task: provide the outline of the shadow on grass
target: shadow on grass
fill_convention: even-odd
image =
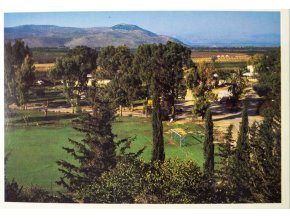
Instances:
[[[27,120],[23,119],[23,118],[15,120],[13,123],[18,124],[29,122],[29,123],[34,122],[56,122],[61,120],[65,120],[72,119],[78,117],[78,115],[76,114],[60,114],[56,115],[49,115],[45,117],[46,116],[37,116],[27,117]]]

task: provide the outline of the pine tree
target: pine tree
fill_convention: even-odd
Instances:
[[[81,192],[83,188],[97,181],[97,179],[101,176],[103,172],[107,171],[115,166],[116,162],[115,144],[113,140],[114,136],[112,132],[112,120],[113,122],[115,112],[109,99],[105,97],[106,91],[102,89],[98,89],[92,93],[93,101],[93,115],[88,114],[84,115],[81,119],[75,122],[74,128],[78,131],[84,134],[84,138],[80,143],[69,138],[69,140],[74,146],[73,148],[69,147],[62,148],[75,159],[77,163],[75,164],[64,160],[56,161],[60,168],[59,169],[63,175],[56,183],[63,186],[72,194],[77,194]],[[78,196],[73,195],[75,199]]]
[[[212,115],[210,109],[208,109],[205,116],[205,130],[204,149],[204,157],[205,161],[204,166],[204,173],[207,178],[213,178],[214,170],[214,152],[213,133],[213,126]]]

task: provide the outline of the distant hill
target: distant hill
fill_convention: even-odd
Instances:
[[[134,25],[126,24],[120,24],[110,27],[77,28],[73,27],[63,27],[51,25],[26,25],[14,27],[8,27],[4,29],[4,35],[5,41],[12,41],[16,39],[21,39],[31,47],[67,47],[72,48],[81,45],[85,45],[91,47],[104,47],[110,45],[117,46],[122,45],[126,45],[131,48],[135,48],[142,44],[162,43],[164,44],[168,41],[172,41],[182,43],[178,40],[171,37],[159,35]]]

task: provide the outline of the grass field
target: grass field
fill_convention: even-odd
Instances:
[[[45,188],[50,191],[56,191],[60,189],[54,182],[61,176],[55,162],[60,159],[71,160],[71,157],[66,154],[61,147],[66,146],[73,146],[68,142],[68,138],[76,140],[81,140],[83,136],[68,125],[72,117],[67,117],[67,115],[55,114],[50,114],[50,124],[35,126],[31,126],[25,127],[23,122],[23,127],[10,127],[5,130],[5,154],[10,153],[6,167],[7,176],[10,181],[14,177],[18,183],[25,186],[38,185]],[[202,127],[191,123],[179,125],[164,123],[164,134],[166,158],[171,158],[190,159],[196,161],[201,167],[203,162],[202,135],[203,129]],[[113,126],[113,131],[117,136],[116,140],[128,137],[136,137],[132,144],[130,151],[137,151],[146,146],[142,157],[145,161],[149,161],[151,156],[152,140],[152,134],[150,119],[130,117],[117,118]],[[171,128],[175,128],[180,127],[191,133],[187,140],[188,146],[181,147],[173,140],[168,132]],[[31,118],[30,126],[35,124],[34,120],[41,122],[41,114],[35,113]],[[14,117],[10,122],[22,124],[21,118]],[[61,120],[57,121],[58,116]],[[60,121],[61,125],[57,125]],[[43,120],[44,123],[48,120]]]
[[[191,56],[194,63],[200,63],[204,62],[208,63],[212,62],[212,57],[215,57],[216,59],[214,63],[214,64],[217,69],[232,70],[240,68],[243,68],[247,66],[247,61],[249,60],[250,56],[250,55],[244,53],[226,52],[193,52]]]
[[[35,70],[41,72],[47,72],[55,66],[55,64],[53,63],[47,63],[43,64],[34,64]]]

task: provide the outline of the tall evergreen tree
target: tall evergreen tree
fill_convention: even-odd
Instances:
[[[217,171],[216,169],[217,175],[217,183],[219,184],[217,188],[217,192],[218,198],[221,203],[228,203],[232,202],[233,196],[233,189],[232,185],[233,175],[235,173],[233,170],[234,150],[235,152],[233,145],[234,141],[232,135],[233,125],[231,124],[227,129],[227,131],[224,139],[224,143],[219,144],[218,151],[219,160],[218,164],[219,166]]]
[[[152,64],[153,73],[151,79],[151,88],[153,95],[152,99],[153,103],[152,118],[153,143],[152,157],[151,160],[154,161],[158,160],[162,162],[165,160],[164,143],[163,132],[162,115],[162,111],[161,107],[160,100],[162,89],[161,83],[162,77],[158,74],[161,74],[164,69],[160,67],[160,65],[163,61],[162,56],[164,52],[164,47],[161,45],[157,46],[156,45],[153,51],[154,56],[154,60]]]
[[[165,160],[164,142],[163,135],[163,129],[161,109],[160,102],[160,98],[158,94],[158,91],[156,90],[153,95],[153,104],[152,119],[153,139],[152,162],[158,160],[162,162]]]
[[[84,115],[81,119],[75,122],[74,128],[78,131],[84,134],[84,139],[80,142],[70,139],[69,140],[74,146],[73,148],[69,147],[64,147],[64,150],[76,160],[76,164],[64,160],[56,161],[60,168],[59,169],[63,175],[56,183],[63,186],[70,192],[76,194],[81,192],[83,188],[97,181],[102,173],[114,167],[116,163],[116,158],[114,138],[112,131],[112,120],[113,122],[115,112],[109,99],[106,95],[107,91],[103,88],[99,88],[91,92],[91,96],[93,101],[93,115],[88,114]],[[74,197],[78,197],[74,195]]]
[[[225,143],[221,143],[218,148],[219,163],[218,164],[220,165],[219,170],[217,170],[221,184],[226,185],[228,185],[231,179],[230,178],[231,173],[232,173],[230,169],[231,169],[233,153],[233,145],[234,139],[233,141],[232,132],[233,126],[232,124],[227,128],[227,132],[225,136]]]
[[[238,137],[236,146],[236,150],[233,165],[234,174],[232,183],[236,198],[235,201],[240,202],[251,202],[251,196],[249,184],[251,173],[250,153],[249,148],[249,132],[248,113],[248,109],[247,104],[245,101],[242,113],[242,120],[240,124]]]
[[[245,152],[245,151],[248,147],[248,134],[249,130],[248,113],[248,107],[246,102],[244,102],[242,113],[242,120],[240,124],[239,131],[236,148],[236,155],[237,159],[242,160],[243,160]]]
[[[204,167],[204,173],[207,178],[211,179],[213,178],[214,170],[214,152],[213,133],[213,126],[212,115],[210,109],[208,109],[205,116],[205,130],[204,149],[204,160],[205,158]]]

